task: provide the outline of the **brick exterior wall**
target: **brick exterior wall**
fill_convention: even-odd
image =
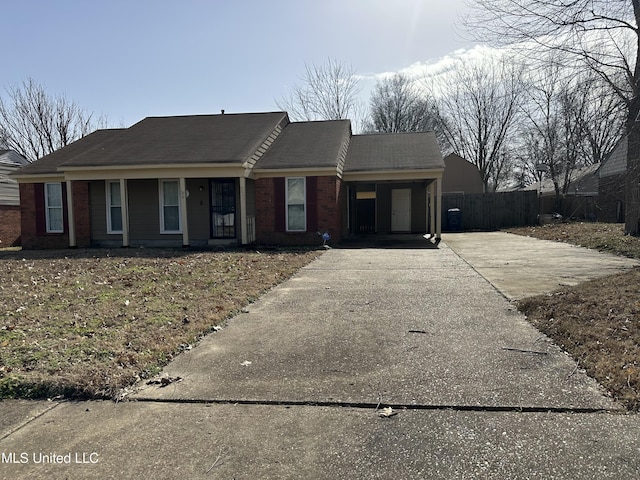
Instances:
[[[73,181],[72,185],[73,201],[76,232],[76,243],[78,247],[89,247],[91,242],[90,227],[89,181]]]
[[[277,227],[277,215],[276,208],[284,208],[276,206],[276,179],[272,178],[258,179],[255,184],[256,218],[256,242],[260,244],[274,245],[322,245],[322,238],[316,233],[328,231],[331,235],[330,243],[337,243],[342,239],[343,229],[343,214],[345,198],[342,180],[335,176],[316,177],[316,208],[317,228],[304,232],[287,232]],[[314,203],[308,199],[307,208]],[[307,212],[308,219],[313,216]]]
[[[21,221],[20,206],[14,205],[0,205],[0,247],[16,246],[20,244],[21,238]]]
[[[275,187],[273,178],[264,178],[256,180],[255,185],[255,216],[256,242],[263,244],[270,243],[270,236],[273,232],[275,228],[275,206],[274,197]]]
[[[331,235],[333,244],[338,242],[342,239],[343,224],[342,220],[343,204],[343,196],[342,180],[337,177],[323,176],[325,177],[318,177],[317,184],[317,189],[318,229],[321,233],[329,231]]]
[[[50,233],[40,232],[38,225],[39,221],[38,216],[38,211],[44,212],[44,204],[38,208],[36,204],[36,185],[43,185],[30,183],[28,184],[20,184],[21,221],[22,237],[21,237],[23,249],[51,249],[68,248],[69,244],[68,233]]]

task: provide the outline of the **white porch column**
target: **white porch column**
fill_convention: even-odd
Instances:
[[[429,207],[429,234],[435,235],[435,187],[436,182],[432,181],[429,185],[429,194],[430,198]]]
[[[122,226],[122,247],[129,247],[129,223],[128,202],[128,198],[127,183],[126,179],[121,178],[119,181],[120,183],[121,208]]]
[[[66,182],[67,210],[69,235],[69,247],[73,248],[77,246],[74,213],[73,196],[72,187],[72,183],[69,179]]]
[[[240,177],[239,180],[240,209],[240,221],[241,243],[242,245],[246,245],[248,242],[247,221],[246,188],[246,177]]]
[[[438,176],[437,183],[437,207],[435,212],[436,218],[436,238],[439,239],[441,238],[442,202],[442,178]]]
[[[182,225],[183,247],[189,246],[188,218],[187,213],[187,203],[186,184],[185,177],[180,177],[179,182],[180,197],[181,201],[180,204]]]

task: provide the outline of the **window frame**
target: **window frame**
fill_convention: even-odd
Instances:
[[[64,233],[64,195],[62,182],[48,182],[44,184],[45,215],[45,229],[46,233]],[[49,206],[49,186],[53,185],[57,185],[60,189],[60,206]],[[60,218],[61,224],[60,229],[56,229],[52,228],[51,224],[50,211],[53,209],[60,210]]]
[[[160,223],[160,234],[181,234],[183,222],[182,215],[182,201],[180,193],[180,183],[179,179],[159,179],[159,201]],[[176,183],[178,188],[178,200],[177,205],[165,205],[164,200],[164,195],[165,183]],[[167,230],[165,227],[165,207],[177,207],[178,215],[178,230]]]
[[[122,234],[124,229],[117,230],[113,228],[111,209],[116,207],[120,208],[121,225],[123,222],[122,214],[123,208],[122,202],[123,198],[120,180],[106,180],[106,208],[107,230],[107,234]],[[111,201],[112,200],[110,184],[117,184],[120,191],[120,205],[113,205]]]
[[[285,177],[285,228],[287,232],[292,232],[296,233],[301,232],[307,232],[307,192],[306,177]],[[289,207],[293,205],[303,205],[304,227],[301,229],[296,229],[290,228],[289,217]],[[290,203],[289,198],[289,180],[299,180],[302,179],[303,183],[303,203]]]

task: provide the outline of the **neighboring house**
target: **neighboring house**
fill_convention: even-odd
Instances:
[[[598,220],[605,222],[615,222],[620,223],[624,222],[625,188],[627,160],[627,137],[623,136],[609,156],[601,163],[598,171],[599,183]]]
[[[484,184],[481,173],[475,165],[456,154],[454,153],[448,155],[444,158],[445,168],[442,181],[442,194],[467,194],[484,193]]]
[[[0,150],[0,247],[12,246],[20,244],[20,232],[21,228],[20,211],[19,187],[16,181],[8,176],[22,166],[27,165],[29,161],[13,150]]]
[[[577,168],[571,173],[566,193],[560,195],[560,203],[558,204],[554,185],[551,178],[543,178],[543,182],[537,182],[521,189],[525,191],[537,191],[540,197],[540,214],[549,214],[558,213],[567,218],[578,218],[592,220],[598,219],[598,210],[597,206],[599,185],[598,172],[599,164]]]
[[[356,233],[428,232],[440,238],[440,197],[444,163],[433,132],[365,135],[352,135],[349,120],[302,122],[290,122],[286,112],[149,117],[126,129],[99,130],[19,170],[12,176],[19,182],[22,207],[22,240],[24,248],[51,248],[97,246],[201,246],[221,244],[322,244],[320,234],[328,232],[334,242]]]

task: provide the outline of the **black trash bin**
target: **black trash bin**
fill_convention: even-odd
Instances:
[[[447,217],[448,225],[450,231],[462,231],[462,211],[458,208],[451,208],[453,209],[448,209],[447,213]]]

